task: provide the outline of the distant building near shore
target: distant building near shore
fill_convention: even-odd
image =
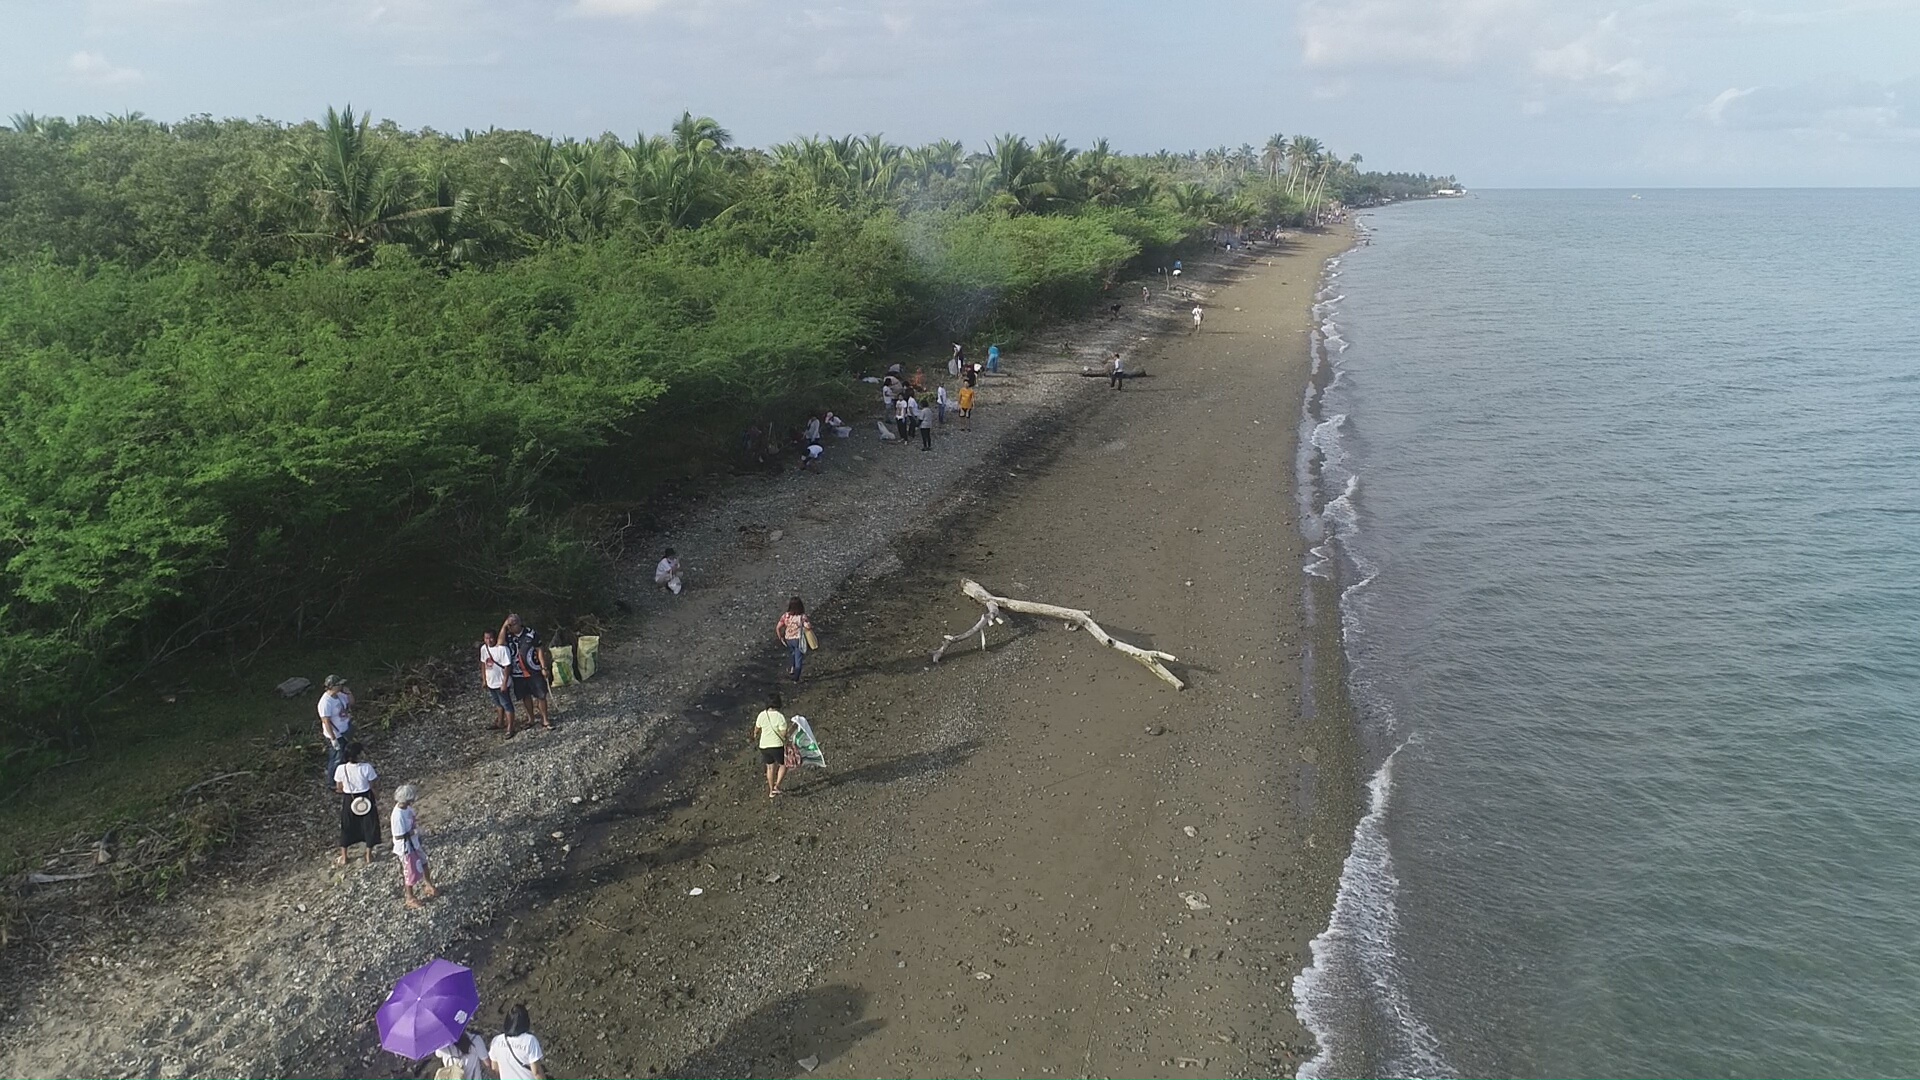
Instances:
[[[1452,197],[1457,197],[1462,196],[1466,193],[1463,189],[1455,188],[1440,188],[1435,191],[1435,196]]]

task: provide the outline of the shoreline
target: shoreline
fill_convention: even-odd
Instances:
[[[1121,395],[1082,395],[1069,424],[1010,440],[987,468],[1004,475],[891,548],[893,557],[825,609],[817,679],[787,711],[812,718],[833,769],[790,780],[788,797],[770,808],[739,740],[765,674],[714,700],[719,730],[671,775],[632,786],[539,902],[495,923],[472,959],[502,1001],[526,1000],[571,1070],[598,1075],[787,1076],[835,1076],[1292,1074],[1316,1050],[1289,998],[1313,937],[1323,932],[1364,794],[1339,642],[1336,586],[1306,574],[1292,438],[1250,448],[1273,468],[1251,485],[1220,471],[1195,484],[1178,458],[1123,471],[1116,489],[1093,492],[1117,454],[1179,446],[1189,421],[1217,416],[1217,393],[1257,412],[1281,400],[1298,416],[1312,375],[1305,331],[1326,258],[1349,246],[1323,236],[1214,293],[1222,316],[1261,283],[1312,259],[1299,303],[1276,318],[1299,321],[1300,349],[1240,346],[1241,328],[1151,342],[1153,380]],[[1179,653],[1193,688],[1177,695],[1122,658],[1047,623],[1015,618],[984,655],[961,645],[937,668],[924,659],[941,634],[963,632],[979,612],[953,588],[961,574],[1016,596],[1088,608],[1124,638]],[[1131,577],[1125,551],[1102,549],[1193,544],[1191,529],[1226,532],[1223,555],[1193,554],[1213,582],[1143,580],[1160,558],[1148,551]],[[1138,484],[1212,513],[1137,523],[1138,537],[1109,531],[1132,510],[1108,496]],[[1245,462],[1247,447],[1224,418],[1206,452]],[[1258,521],[1219,516],[1226,486],[1264,510]],[[1285,751],[1280,769],[1246,754],[1264,738]],[[1251,394],[1233,390],[1249,369],[1274,376]],[[1110,747],[1089,732],[1105,724],[1124,740]],[[1180,893],[1204,894],[1205,911],[1187,910]],[[1230,656],[1278,637],[1282,649]],[[1245,431],[1273,423],[1249,412]]]
[[[1046,454],[1045,435],[1078,424],[1077,404],[1096,399],[1076,371],[1118,341],[1179,327],[1181,312],[1162,302],[1144,319],[1091,319],[1045,331],[1011,364],[1014,376],[983,382],[983,416],[972,449],[949,443],[925,465],[903,466],[870,439],[836,447],[829,470],[854,473],[817,492],[792,477],[740,483],[712,502],[694,506],[668,535],[693,557],[694,588],[674,605],[663,604],[635,565],[628,591],[645,617],[613,630],[624,638],[602,654],[605,676],[556,698],[561,731],[504,749],[463,717],[405,728],[382,745],[383,772],[396,779],[422,778],[440,876],[451,887],[449,900],[417,920],[401,915],[384,865],[365,880],[324,866],[326,817],[273,825],[312,846],[299,852],[217,862],[182,898],[97,928],[93,939],[9,987],[17,1019],[0,1041],[0,1068],[19,1073],[84,1072],[118,1075],[378,1071],[391,1057],[343,1058],[343,1031],[359,1031],[386,982],[427,954],[464,955],[488,925],[543,906],[542,889],[577,844],[548,835],[583,838],[598,828],[592,815],[634,771],[667,772],[675,725],[766,681],[760,609],[793,588],[824,597],[893,572],[896,512],[860,486],[872,482],[905,502],[951,497],[963,474],[997,455]],[[791,542],[770,557],[741,542],[736,519],[745,511],[787,524]],[[1194,285],[1209,292],[1249,261],[1243,256],[1196,260]],[[960,497],[959,515],[992,500],[994,491]],[[680,747],[683,772],[700,748],[697,741]]]

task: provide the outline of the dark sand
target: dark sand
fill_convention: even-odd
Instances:
[[[1067,423],[1011,440],[971,493],[947,505],[898,508],[927,525],[816,616],[824,645],[787,710],[812,719],[832,767],[800,772],[781,800],[768,801],[749,733],[757,695],[777,682],[770,623],[767,656],[685,719],[710,729],[668,765],[634,778],[522,912],[493,926],[480,969],[491,1032],[500,1003],[526,1001],[558,1075],[798,1076],[901,1076],[1290,1075],[1313,1047],[1293,1016],[1290,983],[1327,916],[1360,798],[1352,731],[1337,690],[1337,648],[1330,619],[1308,626],[1308,605],[1331,611],[1308,577],[1293,495],[1296,430],[1308,368],[1309,307],[1323,261],[1348,243],[1345,232],[1306,237],[1208,293],[1205,329],[1139,342],[1129,366],[1153,373],[1122,392],[1100,391]],[[1174,652],[1190,688],[1180,693],[1086,635],[1022,616],[930,667],[930,650],[980,615],[956,585],[968,576],[1003,594],[1088,609],[1117,637]],[[1192,911],[1181,892],[1204,893],[1208,909]]]

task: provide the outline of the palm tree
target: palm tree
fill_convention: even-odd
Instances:
[[[621,171],[625,176],[628,202],[634,207],[644,227],[657,234],[697,226],[723,213],[733,202],[733,163],[725,151],[732,137],[712,119],[684,113],[667,136],[649,137],[642,135],[622,153]]]
[[[1323,146],[1318,140],[1305,135],[1296,135],[1289,143],[1286,151],[1289,164],[1288,192],[1293,193],[1296,183],[1304,178],[1323,152]]]
[[[1276,133],[1271,135],[1264,145],[1260,159],[1268,171],[1269,180],[1277,182],[1280,165],[1285,159],[1287,143],[1283,134]]]
[[[994,141],[987,154],[988,167],[983,176],[988,194],[1002,194],[1010,200],[1013,209],[1036,213],[1057,193],[1043,174],[1040,159],[1033,146],[1023,137],[1009,133],[1001,136]]]
[[[417,177],[387,159],[382,147],[369,138],[369,116],[363,114],[356,120],[350,105],[341,113],[329,107],[317,146],[310,149],[305,165],[308,198],[316,215],[316,228],[306,236],[329,239],[342,257],[354,262],[366,258],[377,244],[386,241],[405,224],[429,215],[452,213],[452,206],[420,206]]]
[[[697,157],[707,156],[726,149],[731,145],[732,135],[711,117],[704,116],[696,118],[688,111],[684,111],[682,116],[671,125],[671,135],[675,148],[682,153]]]
[[[9,129],[17,134],[28,135],[40,134],[44,127],[42,120],[35,113],[23,111],[12,114],[9,120]]]

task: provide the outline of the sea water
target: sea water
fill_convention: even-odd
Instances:
[[[1365,242],[1330,265],[1314,347],[1333,384],[1310,394],[1301,429],[1312,572],[1334,580],[1371,785],[1331,921],[1294,989],[1322,1050],[1302,1075],[1920,1075],[1920,370],[1920,190],[1502,192],[1386,208],[1364,216]]]

